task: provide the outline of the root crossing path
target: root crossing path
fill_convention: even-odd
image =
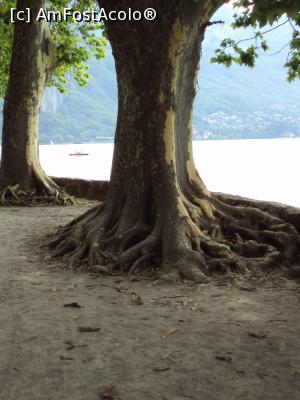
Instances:
[[[169,400],[198,399],[209,400],[267,400],[298,399],[300,389],[299,284],[271,272],[254,287],[241,282],[229,285],[213,283],[190,286],[182,283],[162,284],[149,279],[131,281],[122,276],[106,277],[64,268],[60,260],[49,260],[45,253],[39,251],[41,239],[87,210],[87,206],[62,208],[52,207],[21,208],[12,207],[0,209],[0,294],[1,299],[0,318],[0,400],[104,400]]]

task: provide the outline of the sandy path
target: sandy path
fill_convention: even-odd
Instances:
[[[211,284],[191,287],[186,284],[163,286],[150,281],[130,282],[120,277],[104,278],[60,268],[59,263],[47,260],[35,250],[40,239],[87,208],[0,208],[0,299],[0,400],[182,400],[186,399],[203,400],[284,400],[298,400],[300,395],[300,351],[299,284],[282,280],[276,285],[269,283],[251,292],[234,287],[215,286]],[[80,327],[101,328],[95,332],[79,332]],[[133,293],[141,296],[143,304],[132,303]],[[81,308],[64,307],[65,303],[78,302]]]

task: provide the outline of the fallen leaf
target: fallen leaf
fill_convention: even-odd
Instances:
[[[143,303],[143,302],[140,296],[139,296],[134,293],[131,295],[130,304],[138,305],[142,305]]]
[[[109,386],[109,387],[102,389],[100,395],[100,400],[119,400],[120,398],[116,389],[114,386]]]
[[[81,308],[81,305],[80,304],[76,302],[74,302],[70,303],[64,304],[64,307],[77,308]]]
[[[66,348],[65,348],[67,351],[72,350],[75,348],[75,344],[71,341],[67,340],[66,342],[65,340]]]
[[[221,361],[230,362],[232,361],[232,357],[228,356],[218,355],[220,356],[216,356],[216,359]]]
[[[174,334],[177,330],[177,328],[170,327],[166,327],[165,331],[167,335],[169,335]]]
[[[170,367],[166,366],[157,366],[159,367],[155,367],[154,366],[153,371],[158,372],[162,372],[170,370]]]
[[[102,328],[97,327],[83,326],[79,326],[78,329],[79,332],[85,332],[83,333],[90,332],[96,332],[100,330]]]
[[[265,333],[259,333],[251,332],[247,332],[248,336],[259,339],[263,339],[267,337],[267,334]]]
[[[66,357],[62,355],[60,355],[60,360],[65,361],[72,361],[75,359],[72,357]]]
[[[246,372],[244,370],[236,369],[236,372],[239,374],[244,375]]]

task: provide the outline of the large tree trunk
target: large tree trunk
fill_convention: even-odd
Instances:
[[[63,196],[57,185],[45,174],[40,165],[38,150],[38,142],[39,116],[42,98],[48,78],[51,74],[55,59],[55,45],[52,41],[47,22],[36,22],[35,17],[40,8],[45,8],[45,0],[37,0],[33,2],[29,0],[17,0],[17,10],[24,10],[30,6],[34,23],[16,22],[8,88],[4,103],[3,119],[2,148],[0,175],[0,191],[1,202],[5,204],[11,202],[19,203],[37,200],[39,196],[52,198],[56,201],[62,201],[68,197]]]
[[[56,255],[67,254],[72,263],[80,263],[86,259],[90,265],[106,264],[133,273],[140,268],[155,269],[159,265],[164,274],[178,274],[185,278],[201,281],[205,279],[204,275],[216,268],[226,271],[231,267],[239,271],[251,264],[246,255],[252,251],[254,257],[261,255],[265,266],[277,262],[281,257],[292,262],[296,260],[299,235],[295,227],[252,207],[235,208],[210,195],[196,171],[192,151],[192,109],[195,96],[201,44],[207,24],[211,16],[224,1],[193,0],[193,5],[186,1],[162,0],[156,7],[158,18],[156,22],[107,22],[107,29],[116,63],[119,97],[119,106],[113,163],[109,188],[105,203],[93,209],[64,228],[59,237],[53,244],[56,248]],[[104,0],[100,4],[108,10],[151,7],[152,1]],[[281,225],[280,232],[261,233],[256,230],[257,223],[265,230],[269,226]],[[235,230],[241,217],[245,220],[244,232]],[[249,239],[248,230],[252,235],[251,250],[243,238]],[[289,236],[289,248],[284,246],[282,240]]]

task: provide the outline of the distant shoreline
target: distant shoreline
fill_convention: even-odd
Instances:
[[[194,137],[193,142],[228,142],[233,141],[231,142],[242,141],[261,141],[265,140],[269,141],[278,140],[300,140],[300,137],[276,137],[274,138],[267,137],[263,138],[242,138],[232,139],[227,138],[213,139],[195,138]],[[91,145],[110,144],[114,144],[114,138],[109,138],[111,139],[105,139],[102,141],[93,142],[67,143],[40,143],[40,146],[61,145],[63,146],[68,145],[80,146],[81,145]],[[0,147],[1,149],[1,144]]]

